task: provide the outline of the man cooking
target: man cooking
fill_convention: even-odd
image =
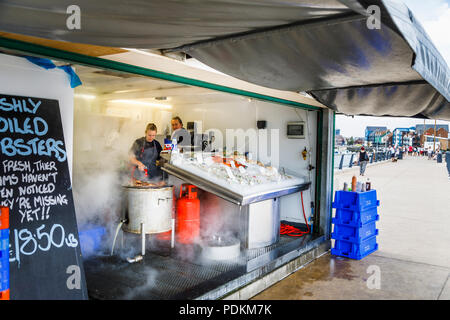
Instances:
[[[180,117],[176,116],[177,117],[172,118],[171,122],[172,132],[171,140],[176,139],[177,141],[177,145],[182,147],[185,146],[190,146],[191,144],[191,136],[189,132],[183,127],[183,125],[182,121]]]
[[[130,161],[133,166],[132,177],[137,180],[142,181],[147,181],[151,179],[160,178],[162,174],[160,169],[157,165],[157,163],[160,159],[160,153],[162,148],[159,142],[155,140],[157,131],[156,125],[150,122],[145,129],[145,136],[138,139],[134,142],[130,150]]]

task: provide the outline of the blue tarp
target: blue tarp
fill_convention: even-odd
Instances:
[[[82,84],[81,80],[78,76],[74,71],[71,66],[67,65],[60,66],[56,66],[50,59],[36,57],[30,56],[25,56],[26,59],[34,64],[38,65],[39,66],[48,70],[49,69],[57,68],[61,69],[65,72],[66,72],[69,77],[71,88],[74,88]]]

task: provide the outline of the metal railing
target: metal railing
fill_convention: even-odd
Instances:
[[[350,168],[354,166],[355,165],[359,165],[359,158],[357,164],[354,164],[358,157],[357,153],[353,153],[337,154],[335,152],[334,157],[334,169],[338,169],[341,170],[345,168]],[[370,153],[369,156],[369,163],[373,163],[388,160],[390,157],[390,152],[388,151],[386,152],[378,152]]]

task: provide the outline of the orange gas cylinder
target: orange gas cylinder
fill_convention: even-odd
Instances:
[[[9,290],[1,291],[0,294],[0,300],[10,300],[10,290],[8,289]]]
[[[9,229],[9,208],[7,207],[0,207],[0,229]]]
[[[197,197],[197,189],[194,185],[184,184],[180,186],[180,196],[177,202],[176,231],[177,242],[188,244],[193,242],[195,238],[199,237],[200,231],[200,201]]]

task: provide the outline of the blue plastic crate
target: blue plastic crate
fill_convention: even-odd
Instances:
[[[0,251],[5,250],[9,250],[9,238],[0,238]]]
[[[5,250],[0,250],[0,261],[7,260],[9,260],[9,250],[7,249]]]
[[[370,191],[362,192],[338,191],[335,192],[335,199],[332,206],[337,209],[346,209],[359,212],[375,207],[379,206],[380,203],[377,199],[376,190],[368,190]]]
[[[99,249],[101,245],[102,238],[106,231],[104,227],[94,227],[96,228],[91,228],[83,230],[79,232],[80,245],[81,249],[83,255],[87,256],[96,253]]]
[[[335,217],[333,219],[339,224],[345,224],[357,226],[360,226],[367,223],[375,221],[379,219],[378,212],[378,208],[374,207],[363,211],[356,211],[344,209],[336,209]]]
[[[377,214],[374,219],[372,219],[369,221],[365,223],[361,223],[363,222],[359,219],[356,219],[356,221],[352,220],[341,220],[336,218],[332,218],[332,223],[334,224],[338,224],[350,226],[358,228],[360,228],[365,224],[372,222],[379,221],[379,215]]]
[[[2,257],[0,257],[0,271],[8,271],[9,269],[9,252],[7,253],[2,253]]]
[[[10,289],[10,281],[9,277],[10,277],[9,269],[7,270],[0,270],[0,291],[4,291]]]
[[[7,239],[5,238],[9,239],[9,229],[0,229],[0,239]]]
[[[331,235],[332,239],[339,240],[343,240],[352,242],[356,243],[360,243],[365,240],[373,236],[378,235],[378,230],[376,227],[376,221],[364,224],[362,227],[355,227],[347,225],[338,224],[334,224],[334,229]]]
[[[372,253],[378,249],[378,245],[376,241],[376,235],[365,240],[360,242],[359,244],[348,241],[339,240],[335,240],[334,248],[331,249],[331,254],[345,257],[357,260],[361,259]]]
[[[2,259],[1,257],[0,260],[0,270],[9,270],[9,255],[3,255]]]

